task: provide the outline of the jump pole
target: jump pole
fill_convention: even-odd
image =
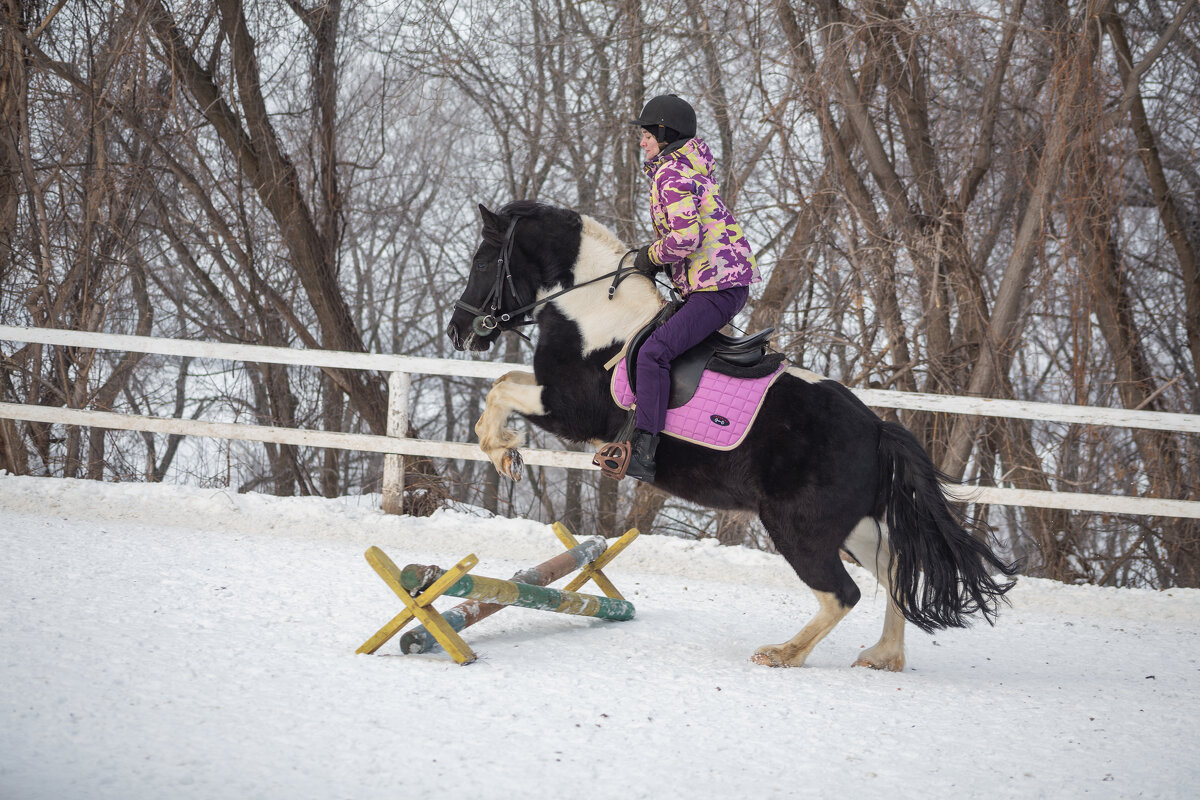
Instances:
[[[511,577],[510,581],[540,586],[545,586],[596,560],[606,550],[607,544],[602,537],[594,537],[583,542],[535,567],[520,570]],[[477,600],[469,600],[445,612],[442,616],[452,629],[460,632],[466,628],[506,607],[499,603],[488,603]],[[401,653],[414,654],[426,652],[438,645],[435,637],[422,626],[404,634],[400,640]]]
[[[633,604],[628,601],[596,596],[522,583],[465,574],[441,593],[447,596],[462,597],[486,602],[617,621],[633,619],[635,611]],[[400,575],[401,584],[408,592],[421,592],[444,577],[445,571],[438,566],[414,565],[405,566]]]

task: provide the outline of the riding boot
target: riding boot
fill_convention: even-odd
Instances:
[[[655,455],[659,440],[658,435],[636,430],[632,445],[632,450],[626,474],[640,481],[651,482],[655,479],[656,468]]]

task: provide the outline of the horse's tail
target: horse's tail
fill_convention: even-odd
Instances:
[[[1016,574],[1017,565],[1004,563],[990,549],[979,526],[967,521],[961,511],[950,504],[938,481],[943,477],[912,433],[899,424],[882,421],[878,451],[880,460],[879,503],[886,521],[892,561],[892,597],[905,618],[927,632],[946,627],[965,627],[968,615],[980,612],[991,625],[999,604],[1015,581],[996,582],[991,570],[1008,577]]]

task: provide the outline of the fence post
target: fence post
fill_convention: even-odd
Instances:
[[[388,397],[387,436],[402,438],[407,435],[408,423],[408,401],[411,378],[408,372],[391,372],[388,381]],[[404,472],[404,456],[397,454],[386,454],[384,460],[384,469],[382,491],[382,508],[387,514],[403,514]]]

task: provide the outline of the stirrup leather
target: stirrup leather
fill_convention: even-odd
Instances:
[[[630,441],[607,443],[598,450],[593,458],[592,464],[601,468],[602,473],[616,480],[620,480],[625,476],[632,458],[632,446]]]

